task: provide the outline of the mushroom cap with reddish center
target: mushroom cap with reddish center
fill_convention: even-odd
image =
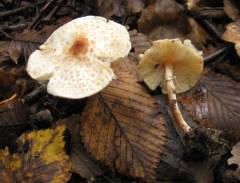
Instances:
[[[163,93],[167,93],[166,87],[165,82],[166,84],[165,74],[165,70],[164,69],[166,66],[171,67],[173,72],[174,78],[172,78],[175,86],[175,92],[178,93],[184,92],[188,90],[194,86],[199,78],[203,70],[203,61],[202,52],[197,50],[192,44],[190,40],[186,40],[182,43],[179,39],[164,39],[162,40],[154,41],[152,47],[147,50],[144,54],[140,55],[140,62],[138,66],[139,73],[140,77],[146,84],[151,90],[154,90],[160,85]]]
[[[32,78],[39,80],[49,80],[47,88],[49,93],[53,95],[68,98],[81,98],[93,95],[108,85],[110,81],[114,78],[114,73],[110,67],[110,63],[120,58],[124,57],[129,53],[131,46],[129,39],[129,35],[125,27],[117,23],[98,16],[87,16],[85,17],[75,19],[65,24],[52,33],[52,35],[47,39],[45,43],[40,46],[38,50],[34,51],[29,58],[27,66],[27,71]]]

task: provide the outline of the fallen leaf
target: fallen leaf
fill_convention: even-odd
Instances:
[[[28,110],[28,106],[25,104],[19,99],[15,97],[10,98],[3,101],[0,101],[0,148],[2,148],[8,145],[12,145],[17,137],[24,132],[25,129],[29,123],[28,124],[29,115]]]
[[[61,25],[65,23],[70,20],[67,18],[63,18],[59,20],[54,24],[48,26],[44,26],[41,30],[27,29],[20,33],[16,33],[11,37],[15,38],[11,41],[0,41],[0,61],[8,60],[9,58],[11,59],[17,64],[20,56],[23,55],[26,61],[31,53],[41,44],[48,38],[53,31]]]
[[[147,8],[143,10],[141,16],[138,21],[138,25],[139,31],[143,33],[147,36],[149,40],[170,39],[177,38],[182,40],[186,39],[190,39],[196,47],[202,49],[207,39],[207,34],[203,28],[192,18],[186,16],[183,10],[182,6],[173,0],[158,0],[154,3],[150,4]]]
[[[120,61],[113,67],[117,77],[110,85],[100,93],[90,98],[82,115],[81,120],[82,123],[80,132],[82,136],[84,144],[87,149],[96,159],[104,162],[113,170],[117,170],[122,173],[130,175],[134,177],[141,178],[149,182],[153,182],[156,177],[156,170],[165,148],[164,145],[166,141],[165,122],[158,107],[160,107],[152,97],[146,93],[137,82],[136,73],[132,69],[131,62]]]
[[[135,30],[131,30],[133,31],[129,31],[131,44],[132,48],[130,55],[137,59],[138,59],[138,55],[144,53],[147,49],[151,47],[151,43],[144,34],[140,33]]]
[[[198,83],[196,87],[189,91],[185,93],[178,95],[179,102],[181,103],[191,117],[202,126],[224,130],[228,130],[232,132],[235,139],[240,139],[240,133],[239,135],[240,127],[239,123],[240,121],[240,94],[239,92],[240,88],[240,84],[237,82],[232,80],[226,76],[214,73],[209,73],[206,75],[202,76]]]
[[[0,41],[0,63],[3,61],[8,60],[10,58],[8,50],[9,44],[9,42],[7,41]]]
[[[0,101],[0,127],[9,126],[13,126],[22,124],[27,123],[28,117],[28,106],[21,101],[21,100],[16,97],[14,99],[13,97],[10,99],[8,99],[4,101]]]
[[[97,0],[96,3],[96,9],[98,13],[98,15],[109,18],[113,16],[122,17],[126,17],[135,13],[139,13],[144,7],[145,0],[127,0],[129,1],[123,0],[111,0],[107,1],[101,0]]]
[[[238,20],[238,21],[227,24],[225,28],[226,29],[222,36],[222,39],[228,42],[234,43],[235,45],[235,49],[239,57],[240,55],[240,20]]]
[[[73,115],[69,117],[61,120],[56,124],[65,124],[70,133],[71,138],[71,151],[69,155],[72,163],[72,172],[79,174],[82,177],[87,179],[91,179],[102,174],[103,174],[103,172],[95,161],[91,159],[87,153],[81,141],[81,138],[79,134],[80,128],[80,115]]]
[[[236,164],[238,166],[236,170],[235,169],[234,174],[240,181],[240,142],[238,142],[232,149],[231,154],[233,155],[232,157],[228,159],[228,163],[229,165]]]
[[[70,177],[70,172],[71,165],[69,161],[69,157],[65,154],[64,149],[65,143],[63,134],[65,130],[65,126],[59,126],[54,129],[50,129],[28,132],[30,133],[25,133],[18,138],[18,143],[21,147],[23,151],[18,153],[10,154],[9,150],[10,149],[6,148],[0,151],[0,182],[9,183],[21,182],[22,183],[35,183],[39,182],[50,183],[64,183],[68,181]],[[25,148],[28,147],[28,150]]]
[[[234,3],[234,1],[230,0],[225,0],[223,1],[224,5],[224,10],[227,15],[228,15],[228,17],[235,21],[240,18],[240,13],[238,9]]]
[[[15,81],[16,81],[18,76],[2,70],[0,70],[0,98],[6,98],[13,94]]]

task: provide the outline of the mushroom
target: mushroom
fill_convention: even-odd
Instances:
[[[38,50],[34,51],[29,58],[26,70],[32,78],[42,81],[49,80],[47,87],[47,92],[53,95],[66,98],[77,99],[87,97],[96,93],[108,85],[111,80],[115,77],[113,71],[110,66],[111,62],[126,56],[129,53],[131,46],[129,35],[125,27],[117,23],[98,16],[87,16],[85,17],[77,18],[65,24],[52,33],[45,43],[40,46]]]
[[[140,77],[146,84],[151,90],[154,90],[160,85],[163,93],[167,93],[170,106],[170,109],[175,120],[179,126],[185,133],[189,133],[191,129],[189,125],[184,120],[180,110],[177,102],[176,93],[184,92],[188,90],[194,86],[203,70],[203,61],[202,52],[197,50],[192,44],[190,40],[186,40],[182,43],[179,39],[165,39],[161,40],[153,41],[153,46],[147,50],[144,54],[140,55],[140,62],[138,66]]]

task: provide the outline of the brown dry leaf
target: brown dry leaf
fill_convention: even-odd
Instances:
[[[81,119],[82,123],[80,132],[87,149],[96,159],[104,162],[113,170],[117,170],[122,173],[130,175],[134,177],[141,178],[149,182],[153,182],[156,177],[156,169],[165,148],[164,145],[166,141],[165,132],[165,122],[159,110],[160,106],[156,102],[151,96],[147,94],[137,82],[135,65],[129,61],[122,61],[115,63],[114,70],[117,75],[117,79],[113,81],[109,86],[97,95],[90,98],[82,115]]]
[[[138,21],[138,26],[139,30],[145,34],[151,40],[165,39],[169,39],[178,38],[182,40],[187,39],[191,39],[193,43],[197,48],[201,48],[201,50],[207,39],[207,34],[204,30],[196,21],[191,18],[188,18],[184,13],[182,6],[177,3],[173,0],[157,0],[155,3],[151,4],[145,9],[143,10],[140,18]]]
[[[101,0],[97,0],[96,3],[96,7],[98,14],[98,15],[109,18],[113,16],[122,17],[126,17],[135,13],[139,13],[144,7],[145,0],[107,0],[109,1]]]
[[[21,52],[21,48],[20,43],[19,45],[16,41],[12,41],[9,43],[8,52],[10,57],[16,65],[18,62],[18,60],[20,56]]]
[[[240,18],[240,13],[238,9],[232,0],[225,0],[223,1],[224,3],[224,9],[225,13],[229,16],[228,17],[235,21]]]
[[[236,164],[238,166],[236,170],[235,169],[234,174],[240,181],[240,142],[238,142],[232,149],[231,154],[233,155],[232,157],[228,159],[228,163],[229,165],[234,164]]]
[[[18,79],[22,78],[27,76],[26,72],[23,67],[24,66],[16,67],[9,67],[9,65],[2,65],[0,68],[0,100],[3,99],[10,97],[14,93],[16,92],[16,88],[15,84]]]
[[[0,151],[0,182],[9,183],[14,183],[18,182],[25,183],[35,183],[39,182],[50,183],[64,183],[68,181],[70,177],[70,173],[71,165],[69,161],[69,157],[65,153],[64,148],[65,144],[64,139],[64,134],[65,128],[63,125],[53,129],[41,130],[37,131],[33,131],[29,133],[25,133],[18,138],[18,143],[23,149],[23,153],[18,153],[10,154],[8,147]],[[26,152],[26,147],[29,149]]]
[[[235,44],[235,48],[237,52],[237,53],[240,57],[240,20],[239,20],[235,22],[233,22],[229,24],[225,27],[226,29],[222,36],[222,39],[228,42],[234,43]]]
[[[69,18],[62,18],[53,25],[48,26],[44,26],[41,30],[26,29],[22,32],[21,33],[17,33],[11,37],[15,38],[14,39],[14,40],[6,42],[7,41],[0,41],[0,61],[8,60],[9,58],[12,59],[17,65],[19,57],[22,55],[26,58],[24,59],[27,60],[29,55],[41,44],[49,37],[51,33],[61,25],[69,21]]]
[[[151,4],[145,9],[143,10],[140,18],[138,21],[138,27],[141,32],[149,34],[151,32],[160,25],[173,23],[177,28],[177,21],[181,19],[181,27],[179,27],[184,33],[189,32],[189,25],[184,14],[183,9],[180,5],[173,0],[157,0],[157,1]]]
[[[26,125],[29,116],[28,111],[28,107],[27,105],[23,103],[24,102],[16,97],[13,96],[9,99],[7,99],[3,101],[0,101],[0,127],[21,125],[25,123]]]
[[[0,101],[0,148],[2,148],[13,143],[16,138],[17,137],[23,132],[26,127],[28,123],[28,119],[29,115],[28,110],[28,106],[23,103],[22,101],[15,97],[16,98],[12,97],[9,99],[7,99],[3,101]]]
[[[214,73],[209,73],[206,75],[201,77],[197,86],[188,92],[178,95],[179,102],[183,105],[186,110],[191,117],[202,126],[224,130],[228,130],[233,132],[233,136],[237,139],[240,139],[240,133],[239,135],[240,127],[240,92],[240,83],[232,80],[226,76]]]
[[[69,155],[72,163],[72,172],[79,174],[82,178],[90,179],[100,175],[104,173],[103,172],[98,165],[97,162],[93,161],[89,156],[84,148],[83,143],[82,145],[80,134],[79,136],[80,126],[80,115],[73,115],[69,117],[60,121],[58,124],[65,124],[70,133],[71,137],[71,151]]]
[[[135,30],[131,30],[133,31],[129,31],[131,44],[132,45],[132,49],[130,55],[137,59],[138,59],[138,55],[145,52],[147,49],[151,47],[151,43],[144,34],[140,33],[139,33]]]
[[[0,63],[3,61],[8,60],[10,57],[8,52],[9,42],[7,41],[0,41]]]

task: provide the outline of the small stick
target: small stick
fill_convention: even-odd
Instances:
[[[0,33],[1,33],[8,39],[21,42],[29,43],[38,44],[42,44],[42,42],[32,41],[20,39],[15,38],[10,35],[1,29],[0,28]]]
[[[212,63],[215,59],[216,58],[226,53],[229,49],[229,47],[224,47],[211,54],[206,56],[204,59],[204,63],[207,64]]]
[[[207,17],[218,18],[226,17],[226,14],[223,8],[221,7],[213,7],[215,8],[210,7],[206,7],[199,10],[199,16],[203,17]]]
[[[2,12],[0,12],[0,18],[2,18],[14,15],[19,13],[29,8],[33,8],[35,6],[31,4],[29,4],[23,7],[20,7],[15,9]],[[40,5],[44,2],[46,1],[41,1],[36,4],[39,5]]]
[[[31,24],[29,25],[28,29],[30,29],[34,28],[34,27],[38,20],[42,17],[45,12],[49,7],[50,5],[56,1],[57,0],[50,0],[50,1],[46,3],[42,9],[41,9],[37,15],[33,20]]]
[[[35,89],[30,93],[23,97],[23,101],[26,103],[30,103],[34,101],[40,96],[44,93],[46,92],[46,85],[44,84],[39,87]]]
[[[60,8],[62,4],[65,0],[59,0],[59,2],[57,2],[57,4],[53,9],[46,17],[42,19],[42,21],[49,22],[51,19],[59,9]]]

